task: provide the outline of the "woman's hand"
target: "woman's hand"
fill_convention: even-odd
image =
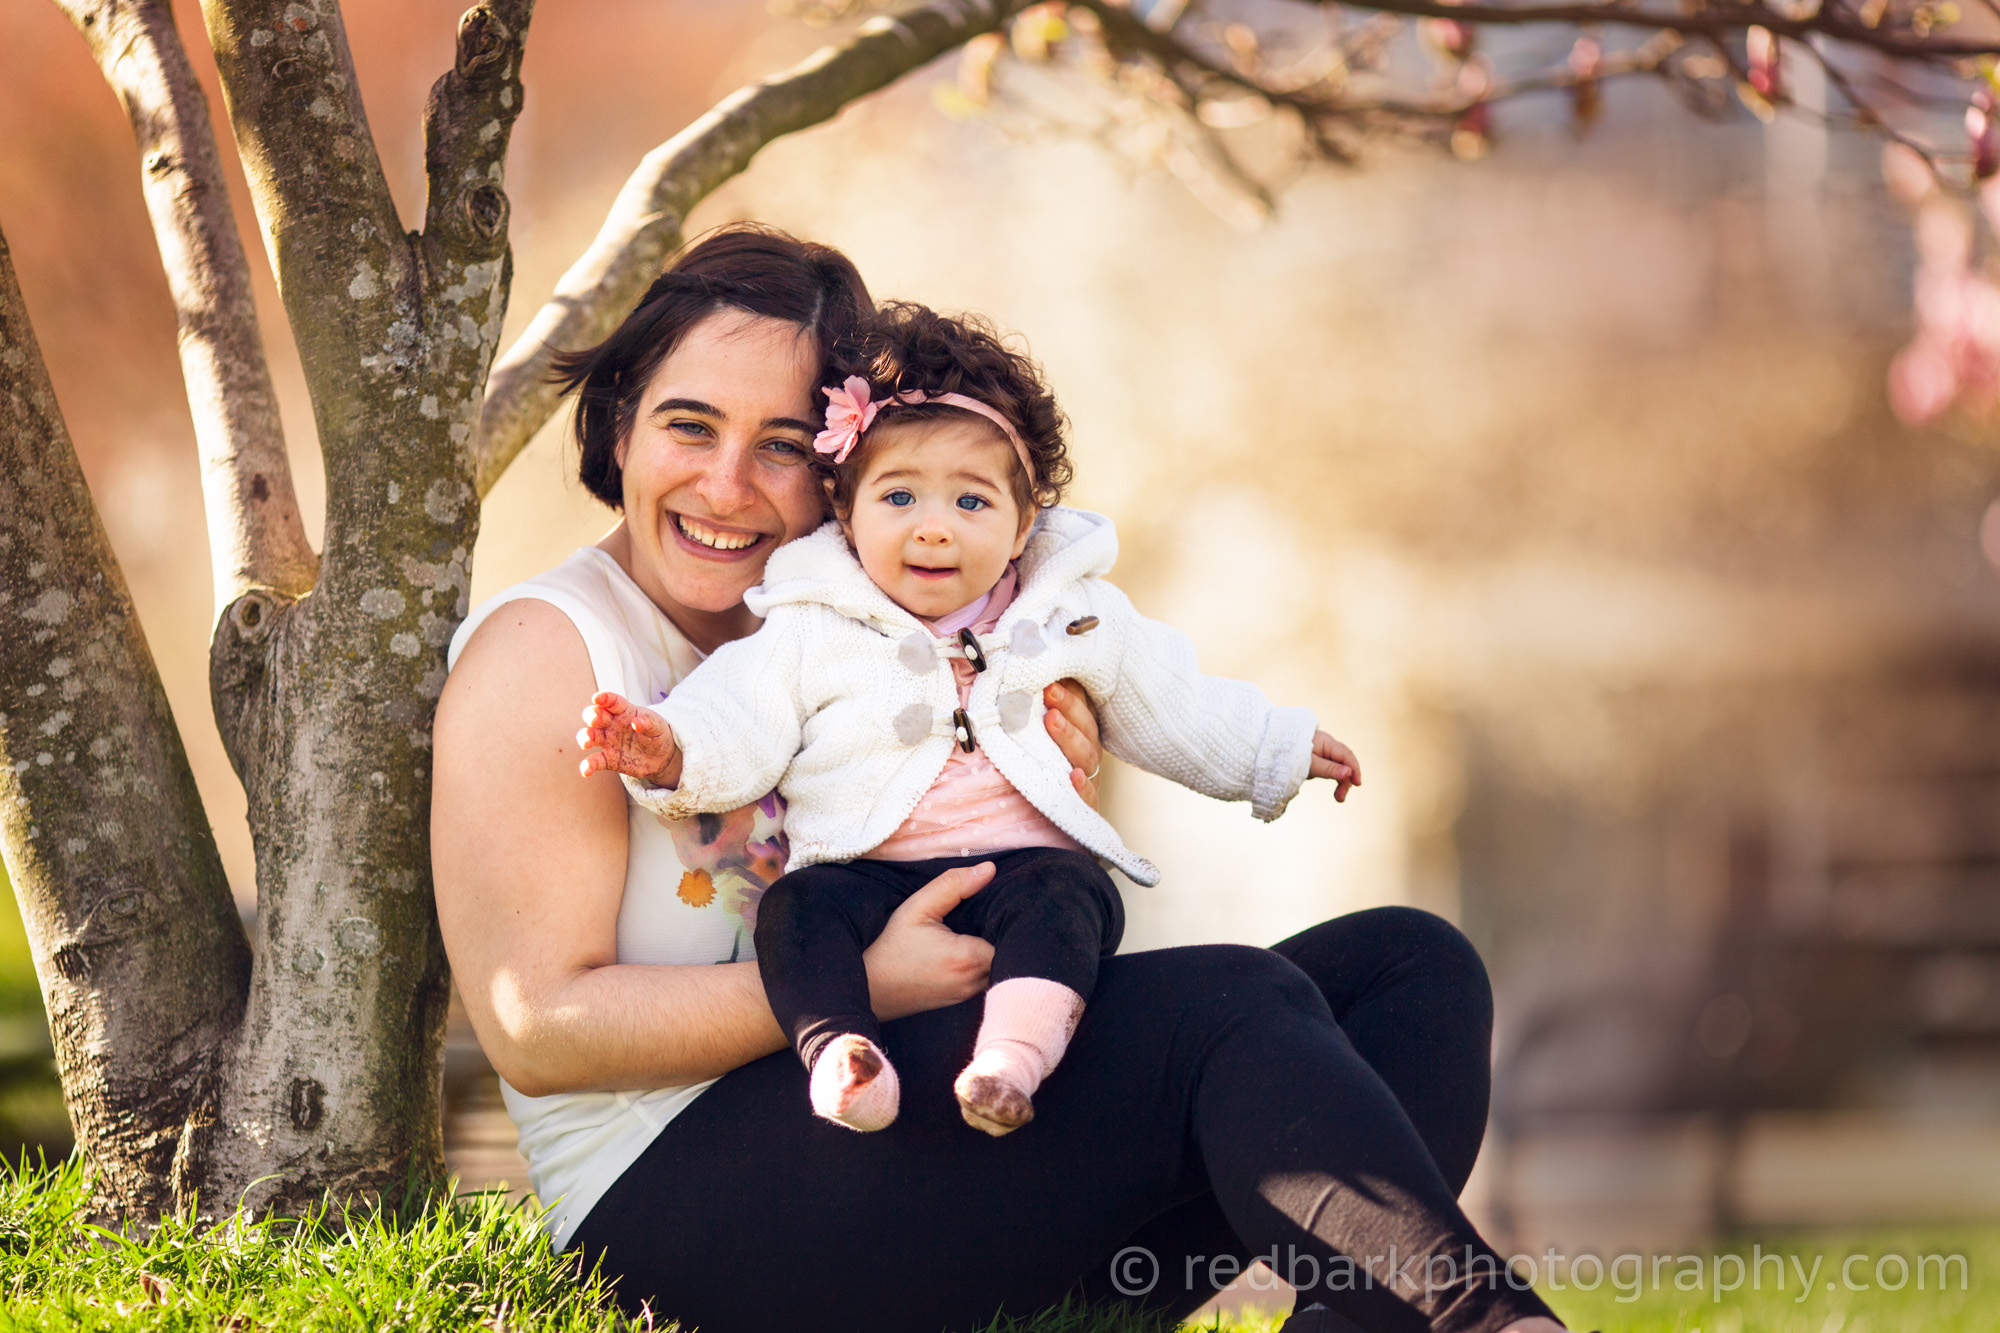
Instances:
[[[984,991],[994,950],[983,938],[953,932],[942,920],[961,902],[986,886],[996,872],[991,862],[949,870],[910,896],[893,914],[881,934],[864,952],[873,1010],[884,1021],[959,1003]]]
[[[1093,809],[1097,809],[1097,792],[1095,781],[1103,756],[1096,714],[1086,690],[1072,678],[1050,684],[1044,691],[1045,727],[1071,765],[1070,780],[1082,799]]]

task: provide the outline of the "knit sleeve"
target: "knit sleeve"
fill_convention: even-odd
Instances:
[[[626,784],[635,801],[667,819],[682,819],[698,813],[730,811],[760,799],[776,788],[801,746],[802,712],[799,683],[805,617],[797,608],[778,608],[757,632],[722,646],[684,679],[656,706],[682,748],[683,766],[679,785],[672,789],[652,787],[627,777]]]
[[[1274,706],[1254,684],[1201,675],[1193,642],[1182,632],[1139,615],[1122,592],[1108,584],[1098,583],[1092,600],[1103,607],[1106,628],[1117,630],[1118,660],[1114,686],[1099,700],[1101,733],[1106,749],[1117,757],[1203,794],[1222,800],[1248,800],[1257,819],[1277,819],[1308,776],[1316,721],[1310,709]]]

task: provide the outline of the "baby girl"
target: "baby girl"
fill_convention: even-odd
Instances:
[[[1062,1057],[1098,973],[1123,931],[1122,903],[1100,859],[1145,886],[1160,878],[1081,797],[1037,713],[1043,687],[1070,677],[1090,691],[1108,752],[1219,800],[1249,800],[1258,818],[1275,819],[1308,776],[1335,780],[1337,800],[1361,780],[1355,757],[1301,709],[1274,708],[1253,685],[1200,676],[1189,640],[1142,616],[1105,577],[1117,553],[1108,519],[1057,505],[1069,474],[1062,416],[1035,367],[982,324],[907,304],[885,307],[860,360],[869,370],[827,390],[827,427],[814,442],[835,520],[776,551],[745,603],[766,621],[757,633],[725,645],[652,709],[604,692],[584,712],[582,772],[619,771],[637,801],[670,820],[738,808],[776,788],[789,801],[790,864],[759,904],[754,942],[770,1005],[808,1069],[813,1110],[855,1130],[881,1130],[896,1119],[901,1091],[870,1005],[862,954],[905,898],[948,868],[991,862],[994,878],[945,919],[995,946],[975,1053],[953,1087],[967,1123],[998,1136],[1031,1120],[1034,1094]]]

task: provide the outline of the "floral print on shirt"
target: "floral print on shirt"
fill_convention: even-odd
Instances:
[[[705,908],[719,901],[722,908],[740,918],[745,939],[754,934],[757,906],[765,890],[782,874],[790,852],[783,832],[784,799],[774,791],[757,802],[720,814],[700,814],[684,820],[660,820],[670,833],[684,870],[677,894],[690,907]]]

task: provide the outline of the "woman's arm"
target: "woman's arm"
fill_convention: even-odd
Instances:
[[[577,777],[576,717],[596,687],[584,643],[565,615],[545,602],[522,600],[504,605],[472,636],[447,682],[436,723],[432,827],[433,867],[440,924],[457,983],[480,1042],[502,1078],[526,1094],[678,1085],[718,1075],[785,1046],[753,963],[677,966],[617,964],[616,925],[626,874],[627,799],[615,774]],[[992,950],[983,940],[953,934],[941,917],[991,876],[988,870],[945,876],[909,900],[866,954],[873,1002],[885,1019],[957,1002],[982,990]]]

